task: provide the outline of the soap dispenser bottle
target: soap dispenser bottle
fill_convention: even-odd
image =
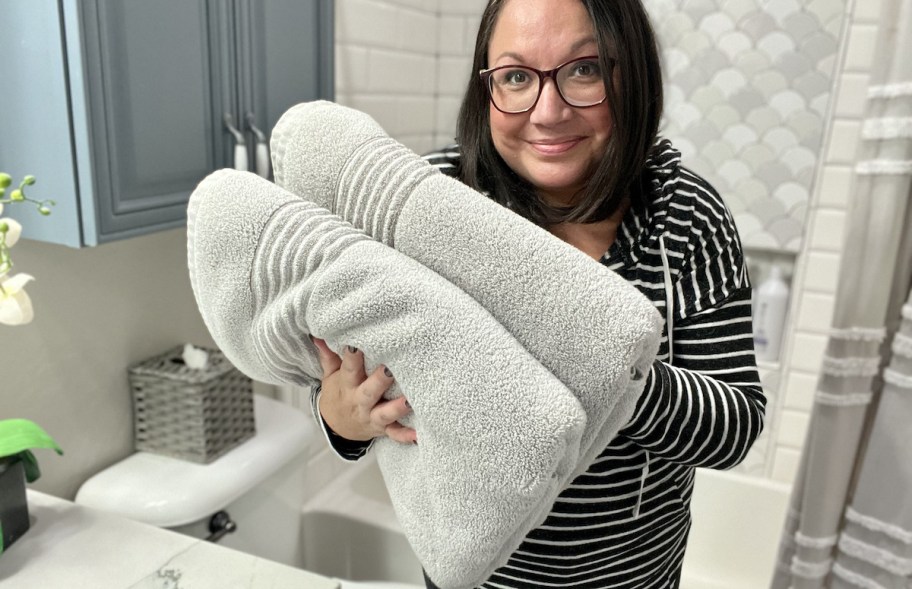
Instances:
[[[771,268],[770,275],[759,287],[756,294],[753,322],[753,335],[756,358],[760,361],[775,362],[778,358],[783,335],[785,320],[788,307],[789,287],[782,277],[780,266],[774,264]]]

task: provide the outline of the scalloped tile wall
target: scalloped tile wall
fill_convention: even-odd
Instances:
[[[745,247],[797,253],[801,247],[812,186],[817,169],[834,80],[834,70],[845,11],[845,0],[644,0],[660,40],[666,84],[666,107],[661,130],[682,152],[685,164],[708,179],[721,193],[732,210]]]

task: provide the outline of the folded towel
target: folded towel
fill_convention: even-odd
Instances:
[[[281,117],[271,136],[275,182],[324,206],[379,240],[432,269],[477,300],[543,364],[576,394],[588,417],[581,445],[581,460],[574,474],[582,474],[631,417],[659,345],[662,321],[651,302],[628,282],[570,245],[430,166],[427,162],[391,138],[366,114],[327,102],[297,104]]]
[[[527,532],[543,521],[577,461],[586,416],[573,394],[532,356],[472,298],[427,268],[369,237],[331,213],[250,173],[225,170],[210,175],[194,190],[188,209],[188,262],[192,287],[205,323],[224,354],[243,372],[266,383],[298,383],[321,376],[317,352],[308,334],[324,339],[334,351],[351,344],[362,350],[369,370],[382,362],[396,375],[393,397],[405,391],[414,411],[408,423],[418,431],[419,445],[404,445],[381,438],[375,448],[398,518],[429,575],[444,588],[470,588],[482,582],[516,549]]]

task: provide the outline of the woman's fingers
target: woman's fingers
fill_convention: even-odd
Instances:
[[[407,400],[403,396],[392,400],[381,402],[376,404],[371,412],[372,421],[376,423],[381,424],[384,428],[393,423],[397,422],[406,416],[411,413],[412,409]]]
[[[415,430],[398,423],[388,425],[385,431],[386,435],[391,439],[397,442],[405,444],[417,444],[417,435]]]
[[[343,360],[328,347],[324,340],[317,338],[311,338],[317,348],[319,356],[319,360],[323,373],[324,378],[340,369]]]
[[[413,444],[417,443],[417,432],[412,428],[403,425],[398,421],[412,412],[411,406],[405,397],[401,397],[377,406],[376,410],[383,415],[383,419],[392,419],[394,420],[385,427],[385,434],[395,441],[402,443]]]
[[[341,372],[341,382],[346,389],[353,389],[365,382],[366,377],[363,354],[358,349],[351,346],[346,346],[342,353]]]
[[[320,399],[320,412],[327,424],[338,434],[348,439],[363,440],[385,435],[398,442],[405,443],[415,443],[417,437],[414,429],[403,426],[398,422],[412,411],[407,400],[403,397],[388,401],[383,400],[383,395],[395,381],[390,369],[380,366],[368,376],[365,371],[363,354],[358,350],[349,346],[344,349],[341,358],[330,349],[322,339],[313,338],[319,352],[321,366],[324,372],[323,393]]]
[[[363,419],[371,421],[374,428],[378,430],[377,435],[381,435],[386,423],[381,423],[374,420],[372,413],[374,409],[381,400],[383,395],[392,384],[393,379],[385,374],[385,368],[381,366],[376,369],[369,377],[363,378],[356,390],[354,402],[357,404]],[[360,366],[361,372],[364,373],[363,359],[361,359]]]
[[[394,378],[388,368],[380,366],[366,379],[362,385],[364,407],[368,412],[368,418],[373,427],[379,430],[378,435],[387,435],[398,442],[407,443],[414,443],[416,437],[415,430],[401,425],[397,422],[412,412],[411,407],[405,397],[401,397],[387,401],[382,400],[382,396],[394,382]]]

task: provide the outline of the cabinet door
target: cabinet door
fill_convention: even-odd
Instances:
[[[226,136],[221,132],[223,112],[233,112],[236,107],[232,5],[229,0],[90,0],[79,3],[92,185],[85,188],[93,193],[97,243],[183,224],[189,193],[206,174],[226,165]],[[92,245],[91,236],[86,235],[86,243]]]
[[[333,19],[333,0],[237,0],[236,8],[239,45],[238,62],[241,116],[246,124],[252,113],[255,126],[268,135],[282,114],[294,104],[320,99],[332,100],[334,96],[333,61],[334,50]],[[255,143],[256,136],[248,133],[248,143]],[[255,161],[251,145],[251,162]]]

